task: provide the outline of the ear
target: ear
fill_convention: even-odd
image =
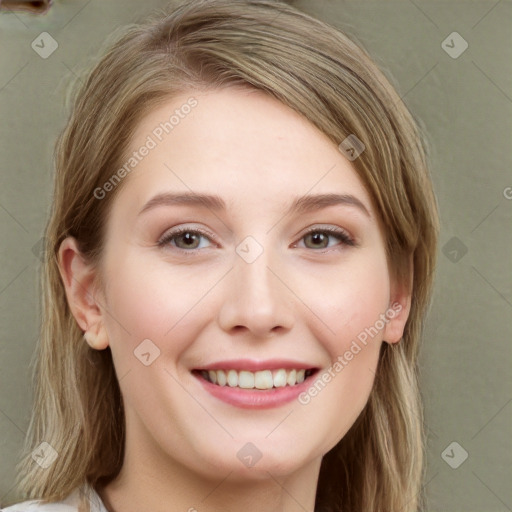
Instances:
[[[405,325],[410,314],[413,284],[413,256],[411,255],[409,261],[409,274],[408,279],[399,280],[398,278],[393,279],[391,284],[390,301],[386,315],[389,320],[384,329],[383,341],[391,344],[398,343],[402,338]]]
[[[102,311],[100,307],[101,294],[95,291],[95,270],[85,262],[80,252],[75,238],[67,237],[60,245],[58,253],[58,261],[59,271],[64,285],[68,303],[71,311],[81,329],[87,332],[86,342],[95,350],[103,350],[109,345],[108,338],[104,325]]]

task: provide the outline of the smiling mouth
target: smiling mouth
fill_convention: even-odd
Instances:
[[[315,368],[281,369],[272,370],[263,370],[254,372],[244,370],[238,371],[233,369],[227,370],[193,370],[194,373],[210,383],[221,387],[224,386],[243,389],[253,389],[266,390],[275,388],[290,387],[303,383],[308,378],[315,374],[319,370]]]

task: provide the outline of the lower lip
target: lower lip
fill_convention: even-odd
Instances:
[[[261,409],[274,408],[290,402],[294,400],[310,386],[310,379],[315,376],[316,372],[306,378],[302,383],[291,386],[287,386],[265,390],[251,389],[246,389],[235,387],[221,386],[211,383],[198,374],[192,373],[200,382],[206,391],[215,397],[229,404],[240,408],[251,409]]]

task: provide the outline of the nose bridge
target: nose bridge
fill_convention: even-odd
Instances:
[[[241,256],[242,246],[237,247],[238,256],[235,261],[235,273],[238,277],[242,291],[242,297],[248,296],[252,300],[264,299],[269,300],[275,300],[277,292],[275,278],[270,270],[272,263],[272,252],[270,248],[262,249],[259,255],[255,247],[249,246],[249,252]]]
[[[223,304],[220,318],[223,329],[228,329],[244,327],[253,332],[255,336],[264,337],[279,327],[289,329],[293,322],[290,299],[290,292],[278,276],[280,266],[277,262],[276,256],[270,247],[264,247],[263,243],[249,236],[236,247],[233,272],[231,273],[226,299]]]

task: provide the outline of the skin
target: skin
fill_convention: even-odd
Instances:
[[[322,132],[285,105],[259,91],[232,89],[193,93],[199,104],[136,167],[123,183],[109,217],[102,270],[107,279],[101,288],[93,287],[96,270],[82,261],[74,238],[64,240],[59,251],[59,266],[72,312],[93,348],[100,350],[110,346],[125,405],[127,434],[125,461],[118,477],[98,492],[110,511],[251,511],[288,512],[313,510],[321,459],[346,433],[366,404],[372,387],[381,344],[399,342],[410,309],[410,291],[391,279],[385,254],[384,237],[370,197],[350,162]],[[227,404],[206,393],[190,369],[224,359],[250,358],[254,359],[293,358],[326,370],[348,350],[355,337],[376,322],[397,301],[403,309],[305,406],[296,400],[276,408],[252,411]],[[216,193],[225,200],[228,209],[218,212],[196,206],[162,206],[137,216],[148,199],[163,191]],[[369,216],[352,205],[337,205],[304,213],[284,213],[296,196],[324,193],[352,194],[366,206]],[[135,132],[130,149],[139,149],[154,129],[193,94],[182,94],[147,114]],[[157,241],[173,227],[204,228],[216,238],[201,237],[189,250],[181,237],[160,248]],[[345,230],[358,244],[348,246],[334,236],[318,241],[304,235],[311,229],[333,226]],[[250,234],[264,250],[251,264],[234,252],[240,242]],[[134,356],[134,350],[147,338],[160,349],[160,355],[147,367]],[[245,467],[236,454],[247,442],[253,443],[263,456],[253,467]]]

